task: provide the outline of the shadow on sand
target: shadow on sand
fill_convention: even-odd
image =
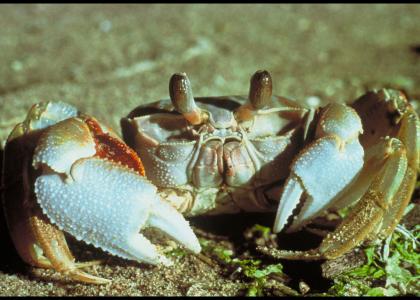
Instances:
[[[21,273],[23,274],[27,273],[28,267],[20,258],[16,251],[10,236],[7,226],[5,218],[5,214],[3,208],[3,203],[0,207],[0,237],[1,243],[0,266],[0,272],[11,274]],[[4,169],[3,168],[3,149],[0,149],[0,170]],[[2,182],[2,171],[0,171],[0,182]],[[6,187],[0,186],[0,191]],[[0,200],[3,202],[3,199]]]

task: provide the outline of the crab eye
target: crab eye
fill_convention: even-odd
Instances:
[[[265,70],[260,70],[255,72],[250,81],[249,100],[252,106],[255,110],[264,108],[269,105],[271,101],[272,91],[272,80],[271,76],[269,72]]]
[[[187,119],[190,124],[197,125],[202,123],[202,116],[200,110],[195,103],[193,95],[190,81],[185,73],[176,73],[170,78],[169,89],[170,97],[174,107],[180,113]]]
[[[272,93],[272,80],[271,76],[269,72],[265,70],[259,70],[251,77],[250,82],[250,86],[248,98],[248,103],[241,106],[237,109],[235,114],[238,120],[245,121],[252,119],[258,111],[271,105],[271,101]]]

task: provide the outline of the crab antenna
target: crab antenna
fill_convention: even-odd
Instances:
[[[196,105],[194,100],[190,81],[185,73],[176,73],[171,76],[169,87],[169,91],[171,100],[175,108],[179,113],[183,114],[187,121],[194,125],[202,123],[202,118],[200,109]]]
[[[270,104],[272,93],[272,80],[271,76],[269,72],[265,70],[260,70],[255,72],[250,81],[249,100],[251,104],[254,109],[261,109],[266,106]]]

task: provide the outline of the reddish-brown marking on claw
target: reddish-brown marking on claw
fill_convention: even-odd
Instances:
[[[91,118],[86,118],[85,121],[91,131],[96,144],[96,156],[118,162],[138,172],[140,175],[145,176],[145,171],[142,163],[135,151],[130,148],[124,143],[116,138],[113,137],[108,134],[103,132],[98,123],[95,119]]]

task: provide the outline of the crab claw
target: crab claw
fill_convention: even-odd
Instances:
[[[79,160],[73,164],[70,174],[72,181],[66,181],[58,174],[48,174],[40,176],[35,183],[35,191],[39,205],[52,223],[56,224],[60,229],[69,233],[78,239],[102,249],[112,254],[128,259],[155,264],[161,264],[169,265],[170,261],[160,254],[152,244],[143,235],[139,233],[142,228],[148,225],[158,227],[173,237],[195,253],[200,251],[199,243],[187,222],[176,210],[161,200],[156,192],[156,188],[143,177],[141,177],[129,168],[98,158],[88,158]]]
[[[274,232],[280,232],[287,224],[291,216],[296,215],[287,231],[296,231],[334,203],[334,200],[357,175],[363,166],[364,151],[358,139],[358,135],[362,130],[361,120],[352,108],[339,104],[331,104],[323,110],[316,132],[315,141],[308,145],[298,156],[291,167],[291,174],[287,180],[278,207],[274,227]]]
[[[102,132],[99,124],[93,119],[71,118],[49,127],[41,137],[35,150],[33,164],[35,168],[41,168],[44,173],[35,180],[35,191],[37,202],[50,221],[62,230],[87,243],[123,258],[155,264],[171,265],[170,260],[160,254],[154,245],[139,232],[144,227],[153,226],[162,230],[195,253],[201,251],[199,243],[188,223],[179,212],[161,199],[157,193],[157,188],[145,178],[141,163],[135,153],[122,142]]]

